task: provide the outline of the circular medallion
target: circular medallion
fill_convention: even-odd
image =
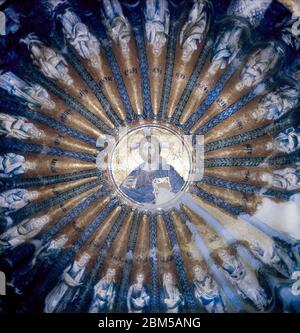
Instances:
[[[111,178],[117,190],[122,197],[133,205],[146,209],[156,209],[165,208],[174,203],[186,189],[190,178],[192,161],[191,148],[182,135],[167,127],[156,125],[144,125],[123,132],[118,141],[113,148],[109,164]]]

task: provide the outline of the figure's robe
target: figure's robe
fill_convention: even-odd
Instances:
[[[144,286],[140,289],[134,284],[129,288],[127,298],[127,303],[128,311],[131,312],[137,313],[141,313],[145,312],[149,305],[150,298],[145,287]],[[143,306],[140,306],[134,301],[139,298],[142,299],[144,304]]]
[[[269,301],[267,296],[263,288],[262,288],[257,280],[257,278],[248,272],[247,272],[242,263],[233,258],[232,263],[223,263],[222,267],[227,274],[229,278],[235,285],[240,295],[245,299],[249,299],[259,310],[263,310],[267,305]]]
[[[27,139],[31,137],[32,135],[30,132],[33,128],[32,124],[28,123],[26,118],[18,116],[13,117],[9,115],[4,114],[0,114],[0,134],[4,135],[7,137],[12,137],[22,139]]]
[[[94,295],[93,299],[92,304],[89,311],[91,313],[104,313],[109,312],[114,301],[116,291],[115,282],[108,283],[105,279],[101,279],[98,284],[95,285],[94,290]]]
[[[164,165],[160,164],[158,170],[152,171],[145,170],[145,163],[143,163],[129,174],[121,185],[120,188],[123,193],[132,199],[138,202],[143,203],[155,203],[155,199],[156,199],[154,191],[153,182],[155,179],[164,178],[168,178],[171,186],[171,192],[175,193],[179,192],[183,186],[185,182],[184,180],[171,165]],[[126,186],[126,182],[128,178],[135,178],[136,180],[134,186],[130,188]]]
[[[161,295],[161,302],[163,309],[164,307],[164,312],[169,313],[175,313],[182,312],[182,308],[184,305],[184,300],[182,295],[178,289],[177,286],[173,285],[168,290],[164,287],[162,290]],[[165,299],[167,299],[171,302],[168,304],[166,304]]]
[[[4,212],[5,213],[9,213],[13,211],[15,211],[22,208],[28,204],[29,202],[28,200],[24,199],[24,195],[29,191],[22,189],[18,189],[20,190],[12,190],[5,192],[0,195],[0,213]]]
[[[45,302],[45,307],[44,312],[48,313],[57,312],[59,306],[61,312],[67,304],[67,302],[63,302],[63,299],[68,299],[69,301],[71,297],[74,293],[74,298],[76,294],[75,290],[78,290],[78,287],[69,285],[63,275],[61,282],[47,295]],[[71,264],[66,270],[66,274],[68,275],[77,282],[80,282],[85,271],[85,267],[79,267],[76,261],[71,268]],[[64,303],[63,307],[61,303]]]
[[[275,139],[275,141],[279,150],[286,153],[291,153],[298,149],[300,146],[300,127],[299,127],[295,129],[293,128],[289,128],[279,134]]]
[[[193,284],[195,296],[199,302],[205,309],[206,311],[210,313],[223,312],[225,311],[225,306],[221,296],[214,286],[209,290],[205,289],[203,285],[205,283],[202,281],[200,281],[196,279],[193,282]]]
[[[9,153],[2,156],[0,156],[0,178],[6,178],[25,173],[25,166],[24,164],[25,160],[23,156],[14,154],[15,153]]]

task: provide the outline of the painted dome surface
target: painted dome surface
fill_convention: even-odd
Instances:
[[[0,298],[0,312],[89,312],[96,313],[119,312],[209,313],[236,312],[300,312],[300,133],[299,110],[300,103],[299,20],[291,11],[295,2],[287,2],[287,7],[277,0],[195,0],[191,1],[169,0],[119,0],[87,1],[42,0],[0,4],[0,199],[0,269],[7,279],[6,298]]]

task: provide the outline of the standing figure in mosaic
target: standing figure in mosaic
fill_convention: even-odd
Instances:
[[[256,110],[253,114],[253,117],[258,120],[264,119],[271,120],[276,120],[280,118],[296,107],[297,107],[300,101],[300,93],[299,89],[295,86],[289,85],[283,85],[275,90],[270,92],[265,96],[262,99],[259,103]]]
[[[11,95],[15,96],[23,100],[25,104],[29,107],[33,109],[41,107],[47,109],[55,109],[55,102],[51,100],[51,99],[48,93],[44,88],[37,84],[30,84],[26,82],[11,72],[0,72],[0,87],[6,91]]]
[[[234,24],[228,28],[224,27],[220,33],[219,33],[212,49],[211,64],[208,71],[211,75],[215,75],[219,69],[223,70],[230,64],[231,64],[241,50],[242,46],[242,38],[245,32],[245,29],[248,29],[248,27],[242,24]]]
[[[82,285],[81,281],[86,270],[86,267],[90,259],[90,255],[88,253],[84,252],[78,260],[76,260],[64,270],[60,281],[52,290],[47,296],[45,300],[45,305],[44,312],[49,313],[55,312],[59,309],[61,312],[65,307],[67,305],[65,301],[70,301],[75,298],[80,286]]]
[[[169,272],[163,274],[163,287],[161,295],[162,302],[162,306],[164,307],[166,313],[177,313],[182,311],[182,307],[184,306],[184,299],[179,289],[175,283],[173,279],[173,275]]]
[[[262,48],[257,49],[254,53],[252,53],[247,61],[244,65],[240,75],[240,80],[235,87],[238,92],[244,89],[253,87],[263,81],[268,74],[277,66],[283,54],[281,46],[272,41],[266,46]]]
[[[188,20],[184,25],[180,33],[180,45],[183,50],[182,60],[187,63],[191,58],[193,52],[198,48],[199,44],[203,41],[207,27],[208,21],[208,15],[206,10],[207,0],[194,0],[193,6],[189,14]]]
[[[91,306],[89,310],[90,313],[105,313],[112,310],[116,294],[116,287],[115,278],[116,270],[113,268],[109,268],[106,273],[106,274],[94,287],[94,294]]]
[[[69,86],[73,84],[73,80],[70,76],[67,62],[58,52],[51,48],[44,45],[34,33],[31,33],[25,38],[20,41],[25,43],[31,53],[31,57],[34,63],[41,71],[48,78],[60,81]]]
[[[300,148],[300,126],[299,126],[295,128],[291,127],[278,134],[274,139],[273,146],[281,152],[289,154],[294,152],[298,149]]]
[[[129,49],[129,44],[131,37],[131,27],[128,19],[124,16],[123,11],[121,5],[118,0],[103,0],[103,9],[102,13],[104,18],[104,23],[112,40],[121,48],[122,53],[128,53]]]
[[[271,186],[280,189],[289,191],[296,190],[300,189],[300,167],[297,167],[293,168],[287,168],[275,170],[271,173],[263,173],[261,176],[262,181],[266,182]]]
[[[256,277],[252,272],[248,271],[242,262],[235,256],[228,253],[225,249],[218,250],[218,255],[221,261],[221,267],[224,272],[226,276],[232,283],[236,288],[238,292],[244,299],[248,299],[254,304],[256,308],[260,310],[264,310],[269,303],[268,298],[263,288],[259,284]]]
[[[260,246],[258,242],[253,243],[255,244],[250,244],[250,249],[253,254],[264,263],[272,267],[284,276],[289,277],[296,268],[297,264],[295,262],[288,253],[288,249],[284,248],[275,242],[270,246],[266,249],[264,249]]]
[[[147,39],[149,44],[153,46],[153,53],[158,56],[161,52],[161,50],[166,44],[169,31],[170,21],[170,16],[168,8],[168,4],[166,0],[147,0],[146,2],[145,21],[146,19],[145,30]]]
[[[49,221],[48,214],[37,218],[26,219],[17,225],[12,227],[2,234],[0,236],[0,248],[2,244],[2,246],[7,247],[11,247],[16,246],[36,236]]]
[[[25,160],[24,156],[13,153],[5,153],[7,154],[0,155],[0,178],[8,178],[19,175],[24,174],[27,170],[31,170],[35,169],[36,165],[34,162],[29,162]]]
[[[144,277],[143,273],[137,273],[136,279],[136,283],[132,284],[129,289],[128,291],[127,298],[127,304],[128,312],[139,313],[147,312],[146,311],[149,305],[150,299],[150,297],[144,284]]]
[[[37,191],[29,191],[25,189],[13,189],[1,193],[0,196],[0,212],[5,212],[3,213],[8,214],[24,207],[39,196]]]
[[[43,136],[43,132],[38,129],[35,125],[29,122],[25,117],[7,115],[9,114],[0,113],[0,134],[4,135],[7,137],[11,137],[19,139],[38,139]]]
[[[63,28],[63,32],[69,42],[75,49],[81,58],[85,59],[90,60],[95,69],[99,64],[98,58],[100,53],[100,44],[96,37],[92,35],[89,31],[87,26],[83,23],[81,21],[77,15],[71,11],[72,10],[67,9],[64,14],[60,16],[61,21]]]
[[[225,306],[221,295],[218,287],[215,281],[205,270],[201,268],[202,267],[198,265],[193,267],[194,276],[193,283],[194,292],[195,298],[199,301],[200,305],[204,307],[207,312],[212,313],[221,313],[225,312]]]

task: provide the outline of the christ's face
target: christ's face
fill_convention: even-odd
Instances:
[[[146,156],[148,161],[152,161],[155,155],[156,151],[154,145],[150,143],[146,143],[143,147],[142,154],[143,152],[143,156]]]
[[[159,142],[150,138],[148,141],[148,139],[143,142],[142,143],[140,147],[140,155],[144,161],[150,163],[148,164],[152,164],[157,161],[158,161],[160,153],[160,151]]]

